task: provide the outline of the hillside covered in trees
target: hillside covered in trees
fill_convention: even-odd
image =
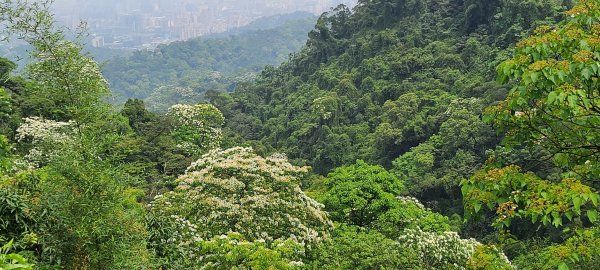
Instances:
[[[205,92],[209,90],[223,92],[232,91],[238,82],[250,81],[267,65],[276,65],[286,60],[291,53],[299,50],[306,41],[308,32],[314,25],[316,18],[310,13],[298,12],[292,14],[273,16],[260,19],[246,26],[223,33],[209,35],[188,41],[182,41],[160,46],[154,50],[138,51],[127,57],[118,57],[110,60],[101,68],[112,89],[115,103],[122,104],[129,98],[143,99],[151,110],[165,112],[169,106],[179,103],[193,104],[203,100]]]
[[[302,49],[278,66],[267,66],[255,79],[236,85],[234,91],[206,91],[204,104],[182,98],[162,113],[152,112],[141,98],[128,99],[121,110],[106,103],[112,92],[97,63],[84,54],[81,42],[67,40],[44,4],[13,0],[0,3],[0,19],[6,26],[3,34],[18,37],[32,45],[34,61],[16,75],[14,62],[0,60],[0,245],[0,269],[497,269],[597,269],[600,264],[600,221],[598,217],[600,193],[600,0],[361,0],[353,10],[340,6],[319,18]],[[160,63],[159,56],[146,52],[148,59],[136,59],[141,67]]]

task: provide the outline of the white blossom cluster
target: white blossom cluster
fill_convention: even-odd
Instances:
[[[202,128],[206,126],[219,127],[223,124],[224,118],[222,114],[217,108],[210,104],[199,104],[195,105],[181,104],[177,104],[170,107],[167,114],[175,119],[179,125],[184,125]],[[211,120],[213,121],[206,121]]]
[[[308,172],[308,167],[298,167],[291,165],[283,155],[276,155],[266,158],[256,155],[251,148],[239,147],[225,150],[214,149],[190,166],[185,174],[179,177],[176,189],[156,198],[150,205],[152,211],[161,215],[175,217],[178,223],[187,224],[188,221],[195,226],[187,225],[186,232],[192,231],[194,235],[186,235],[187,239],[174,238],[165,241],[174,242],[188,241],[192,239],[208,239],[233,232],[239,233],[250,241],[264,241],[268,243],[291,240],[302,245],[320,241],[333,225],[323,210],[323,206],[303,193],[298,184],[298,175]]]
[[[441,233],[433,232],[426,232],[418,228],[416,229],[406,229],[403,235],[399,237],[399,241],[402,246],[416,251],[422,264],[430,267],[434,269],[455,269],[460,270],[467,269],[466,265],[467,261],[471,258],[474,253],[476,248],[482,244],[474,239],[461,239],[457,232],[445,232]],[[502,252],[498,251],[499,257],[504,259],[507,264],[511,264],[506,256]]]
[[[446,112],[443,113],[446,115],[451,115],[461,111],[462,110],[466,110],[472,112],[476,112],[482,108],[482,103],[481,99],[472,97],[470,98],[461,98],[452,100]]]
[[[27,139],[31,139],[35,141],[47,141],[58,142],[66,140],[69,138],[71,131],[72,121],[66,122],[59,122],[51,120],[47,120],[39,117],[33,117],[29,118],[24,118],[24,123],[17,129],[17,133],[16,137],[19,142],[21,142]]]
[[[58,145],[63,145],[72,141],[73,127],[74,122],[61,122],[45,119],[38,117],[33,117],[29,118],[25,118],[23,123],[17,130],[16,140],[20,142],[31,141],[32,147],[24,159],[34,165],[43,162],[56,155],[56,151],[58,151]]]
[[[199,104],[195,105],[177,104],[169,108],[167,115],[174,121],[175,127],[174,135],[179,138],[178,147],[193,155],[204,153],[206,150],[213,149],[219,146],[222,138],[222,132],[221,127],[224,122],[224,118],[221,112],[215,106],[208,104]]]
[[[323,119],[326,120],[330,119],[333,115],[338,106],[337,101],[337,96],[331,96],[327,95],[329,96],[325,96],[317,98],[313,101],[313,112],[320,114]]]
[[[229,168],[242,170],[249,176],[255,176],[260,173],[265,174],[279,182],[288,182],[293,181],[298,184],[297,176],[308,172],[310,167],[301,167],[295,166],[289,163],[285,154],[275,154],[266,158],[261,157],[255,154],[252,148],[235,147],[226,150],[218,149],[214,149],[210,151],[200,159],[190,165],[186,171],[187,173],[195,171],[206,172],[216,166],[220,168]]]
[[[396,198],[403,204],[412,204],[416,206],[421,209],[425,210],[426,209],[424,205],[417,199],[413,197],[399,196]]]

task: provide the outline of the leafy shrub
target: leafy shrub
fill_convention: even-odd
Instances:
[[[12,240],[5,245],[0,249],[0,269],[5,270],[33,270],[34,264],[29,264],[27,260],[20,255],[13,253],[9,253],[14,244]]]
[[[376,269],[416,269],[416,253],[411,249],[403,248],[400,243],[388,238],[374,230],[363,229],[358,227],[342,225],[334,231],[331,238],[318,244],[314,249],[309,252],[310,263],[308,269],[355,269],[359,270]]]

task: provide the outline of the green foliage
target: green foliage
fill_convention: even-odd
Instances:
[[[442,215],[424,207],[419,201],[411,197],[399,197],[390,209],[379,216],[373,227],[382,233],[389,237],[396,237],[402,234],[402,229],[413,228],[420,228],[428,232],[441,232],[450,230],[450,226],[448,218]]]
[[[248,242],[238,233],[231,233],[227,235],[218,236],[206,241],[202,241],[198,243],[203,258],[200,264],[205,269],[275,269],[287,270],[296,269],[303,269],[303,263],[301,259],[304,254],[304,246],[292,240],[283,241],[279,240],[269,245],[263,241],[258,241]]]
[[[166,86],[161,86],[154,90],[151,95],[144,99],[148,105],[148,109],[154,112],[162,113],[167,112],[171,105],[180,104],[193,104],[202,101],[202,95],[195,93],[193,89],[185,87],[181,87],[172,85]]]
[[[376,220],[378,216],[389,209],[391,205],[402,192],[404,188],[403,184],[394,176],[381,167],[368,165],[363,161],[358,160],[356,164],[350,166],[338,168],[334,172],[330,173],[325,181],[327,187],[327,191],[323,197],[322,201],[326,206],[325,210],[329,212],[333,220],[340,221],[344,221],[359,226],[365,226],[369,225]]]
[[[252,65],[277,58],[307,30],[292,24],[273,30],[166,45],[108,65],[106,74],[115,73],[119,91],[146,100],[149,110],[167,111],[165,115],[150,113],[142,99],[128,100],[119,115],[104,101],[111,94],[97,64],[82,52],[82,44],[64,39],[69,34],[55,26],[46,1],[5,0],[0,6],[4,34],[15,35],[32,45],[34,62],[25,69],[24,78],[10,77],[15,64],[0,58],[0,242],[18,238],[0,251],[0,269],[32,268],[24,258],[46,269],[514,269],[502,249],[523,269],[594,269],[600,261],[597,179],[598,173],[598,98],[600,14],[597,0],[580,0],[559,26],[541,26],[533,36],[517,44],[513,58],[502,63],[497,69],[500,81],[514,86],[507,99],[483,112],[485,107],[507,97],[505,87],[494,82],[494,67],[509,56],[511,43],[535,27],[558,20],[570,1],[512,0],[391,0],[361,1],[353,11],[341,5],[320,17],[304,48],[279,67],[266,67],[255,81],[242,84],[261,68]],[[482,218],[458,224],[462,215]],[[310,186],[310,194],[325,205],[307,196],[300,186]],[[312,165],[321,176],[308,174],[308,165]],[[462,238],[451,229],[482,240]],[[267,155],[279,151],[290,153],[291,161],[283,154]],[[500,128],[500,136],[493,133],[491,124]],[[213,105],[196,103],[206,97]],[[497,145],[506,132],[505,146]],[[163,65],[170,71],[157,71]]]
[[[87,267],[96,268],[112,267],[119,268],[143,268],[149,265],[149,254],[146,248],[147,233],[143,223],[143,209],[137,201],[139,195],[133,190],[127,188],[122,184],[128,181],[117,169],[101,162],[84,161],[73,155],[65,155],[39,173],[39,191],[35,196],[39,202],[36,206],[36,213],[52,223],[38,223],[42,245],[49,249],[43,255],[44,263],[57,263],[69,268]]]
[[[11,107],[11,98],[6,90],[0,87],[0,119],[4,121],[8,120],[7,119],[10,115],[12,111]]]
[[[34,88],[37,95],[41,98],[49,100],[61,105],[61,110],[69,117],[85,123],[97,118],[102,109],[107,109],[102,105],[102,99],[110,93],[106,82],[100,73],[98,65],[89,57],[82,53],[82,45],[65,39],[65,33],[54,25],[53,15],[48,11],[49,1],[31,3],[27,1],[5,1],[1,14],[2,20],[8,22],[4,32],[10,35],[15,35],[33,47],[31,56],[39,60],[27,67],[27,74],[30,79],[30,87]]]
[[[437,211],[442,211],[447,214],[460,213],[460,209],[454,206],[460,199],[458,188],[460,180],[469,177],[480,165],[485,159],[486,154],[483,150],[494,145],[497,141],[491,127],[483,123],[479,118],[482,109],[480,99],[471,98],[453,100],[445,113],[446,116],[437,134],[432,136],[426,141],[413,148],[393,161],[393,172],[406,183],[409,192],[428,202]]]
[[[309,252],[310,265],[308,265],[307,269],[414,269],[418,269],[416,266],[416,254],[413,250],[402,248],[401,244],[384,236],[376,231],[361,229],[357,227],[347,226],[341,226],[334,231],[331,238],[322,242]]]
[[[9,79],[10,75],[11,72],[16,68],[16,64],[7,59],[3,58],[0,58],[0,81],[3,82]]]
[[[466,0],[464,4],[466,8],[465,11],[465,16],[466,26],[467,30],[472,31],[482,24],[488,23],[490,19],[493,15],[500,4],[501,0]]]
[[[502,63],[498,68],[499,79],[503,82],[514,82],[514,87],[505,101],[489,109],[488,118],[507,132],[507,144],[512,145],[525,143],[544,147],[549,153],[548,158],[553,158],[557,164],[575,172],[586,180],[594,180],[599,173],[598,152],[598,132],[597,128],[600,123],[599,105],[596,90],[599,86],[598,78],[600,70],[600,44],[597,38],[600,32],[600,8],[596,1],[580,1],[573,9],[567,12],[568,18],[562,23],[556,26],[543,26],[538,28],[534,35],[518,43],[514,57]]]
[[[8,140],[4,135],[0,134],[0,173],[3,175],[8,173],[12,166],[11,165],[11,160],[9,159],[11,152],[10,145]]]
[[[427,209],[415,199],[400,196],[404,189],[403,183],[380,166],[371,166],[359,160],[356,164],[339,168],[328,175],[323,184],[326,189],[317,195],[325,205],[325,209],[331,214],[331,218],[335,221],[342,222],[352,225],[375,229],[389,237],[397,237],[404,228],[413,228],[420,227],[428,231],[444,231],[448,229],[448,219]]]
[[[492,65],[489,64],[498,53],[483,38],[472,38],[474,46],[456,46],[466,40],[458,31],[448,33],[448,25],[431,25],[429,21],[442,20],[443,11],[432,13],[418,6],[435,5],[427,1],[415,1],[409,4],[391,1],[362,2],[351,15],[347,9],[338,8],[320,19],[305,49],[293,56],[289,62],[274,70],[265,70],[254,84],[238,86],[233,96],[233,101],[220,105],[226,117],[229,129],[255,143],[264,144],[269,151],[274,148],[289,154],[291,158],[307,162],[314,167],[317,173],[325,174],[331,169],[360,159],[386,166],[394,159],[438,133],[440,125],[448,119],[447,113],[453,100],[474,96],[482,98],[481,105],[491,101],[485,99],[489,92],[503,91],[488,82],[493,80]],[[386,19],[389,30],[372,29],[369,16],[393,16]],[[406,13],[405,5],[424,12]],[[393,9],[386,4],[397,5]],[[386,8],[396,11],[384,12]],[[376,25],[385,24],[381,20]]]
[[[122,110],[121,109],[121,114],[128,119],[128,123],[131,128],[139,135],[144,135],[148,130],[153,128],[153,124],[156,124],[157,116],[147,110],[143,101],[138,99],[129,99],[125,104]]]
[[[28,196],[19,193],[18,190],[13,187],[5,185],[7,183],[0,183],[0,239],[19,239],[30,230],[34,227],[36,217],[32,211],[32,206]],[[3,182],[7,180],[2,179]]]
[[[45,266],[73,269],[137,269],[150,267],[150,254],[146,248],[146,230],[142,223],[144,210],[136,199],[140,196],[129,187],[134,181],[120,165],[122,160],[114,151],[115,147],[121,140],[126,124],[123,118],[114,114],[103,99],[111,93],[95,62],[82,53],[82,47],[79,43],[66,40],[64,32],[54,24],[55,20],[48,7],[50,2],[4,1],[0,9],[0,16],[5,24],[4,32],[26,41],[33,47],[32,56],[37,60],[26,68],[28,97],[35,97],[46,102],[40,115],[51,118],[29,117],[18,131],[19,150],[27,153],[26,161],[38,161],[31,158],[37,149],[44,162],[33,162],[26,172],[3,180],[12,192],[11,200],[25,202],[11,206],[16,216],[11,222],[17,222],[16,230],[35,232],[39,240],[34,246],[18,247],[34,254],[38,263]],[[19,213],[25,213],[27,217],[35,217],[33,224],[22,224],[30,221],[19,217]],[[34,138],[28,143],[23,142],[24,138]]]
[[[478,172],[471,178],[462,182],[462,190],[465,197],[465,209],[469,215],[488,216],[482,207],[495,211],[494,226],[502,230],[520,230],[541,223],[535,231],[521,236],[528,239],[535,233],[550,241],[550,245],[523,252],[515,261],[522,269],[585,269],[597,267],[599,255],[597,238],[598,204],[600,196],[594,188],[597,188],[598,163],[597,127],[599,122],[597,93],[600,56],[598,37],[600,30],[600,6],[598,1],[577,1],[571,10],[566,12],[567,18],[556,26],[549,25],[538,27],[533,35],[519,42],[513,57],[497,67],[499,81],[515,85],[505,100],[488,109],[485,118],[506,133],[505,143],[507,147],[496,151],[490,158],[490,165],[504,167],[500,168],[491,167]],[[520,168],[514,165],[506,166],[512,161],[520,162],[532,157],[543,162],[551,160],[554,165],[539,173],[550,176],[550,180],[545,180],[533,173],[521,173]],[[503,233],[500,240],[510,243],[518,242],[517,236]],[[562,233],[556,233],[547,227],[563,228]],[[520,153],[526,154],[519,159],[512,156]]]
[[[480,245],[475,248],[474,252],[471,257],[467,263],[467,268],[475,270],[509,270],[516,269],[511,264],[503,253],[499,251],[497,247],[488,245]]]
[[[190,155],[189,151],[178,146],[176,139],[172,134],[175,133],[176,127],[173,118],[152,113],[147,110],[142,100],[128,100],[120,114],[128,119],[129,126],[136,134],[130,134],[129,139],[123,142],[120,146],[123,152],[124,160],[134,167],[132,173],[144,178],[147,180],[152,197],[157,194],[160,188],[174,179],[177,175],[182,174],[192,161],[197,157]],[[199,136],[206,136],[209,134],[200,134]],[[195,150],[201,150],[197,146]],[[200,132],[191,130],[193,132]]]
[[[600,236],[598,226],[593,228],[582,230],[577,230],[574,235],[563,243],[559,244],[555,244],[538,251],[527,253],[517,258],[514,262],[521,269],[594,269],[600,261]]]
[[[332,169],[362,160],[389,168],[406,185],[406,191],[434,210],[449,215],[463,213],[459,183],[480,168],[486,159],[486,150],[495,148],[501,138],[481,118],[483,108],[505,97],[507,89],[495,82],[495,68],[499,62],[507,58],[514,40],[535,27],[539,20],[555,21],[560,18],[564,5],[555,1],[527,1],[530,10],[517,5],[516,1],[464,1],[458,0],[442,1],[420,0],[412,1],[382,0],[378,1],[360,1],[353,11],[341,6],[320,17],[305,47],[278,68],[264,70],[254,83],[238,84],[235,91],[228,98],[224,94],[207,96],[223,113],[227,119],[224,134],[239,143],[251,145],[261,153],[282,152],[288,154],[292,161],[312,166],[315,173],[327,175]]]
[[[11,240],[0,249],[0,269],[5,270],[33,270],[34,264],[29,264],[27,260],[20,255],[13,253],[9,253],[9,252],[13,246],[13,241]]]

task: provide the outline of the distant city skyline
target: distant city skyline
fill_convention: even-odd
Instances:
[[[59,21],[69,27],[76,27],[82,20],[87,22],[91,36],[90,44],[95,47],[124,48],[136,48],[153,47],[157,45],[174,41],[185,40],[213,33],[218,33],[246,25],[257,19],[267,16],[303,11],[319,15],[340,4],[354,6],[357,0],[206,0],[56,0],[54,10]]]

